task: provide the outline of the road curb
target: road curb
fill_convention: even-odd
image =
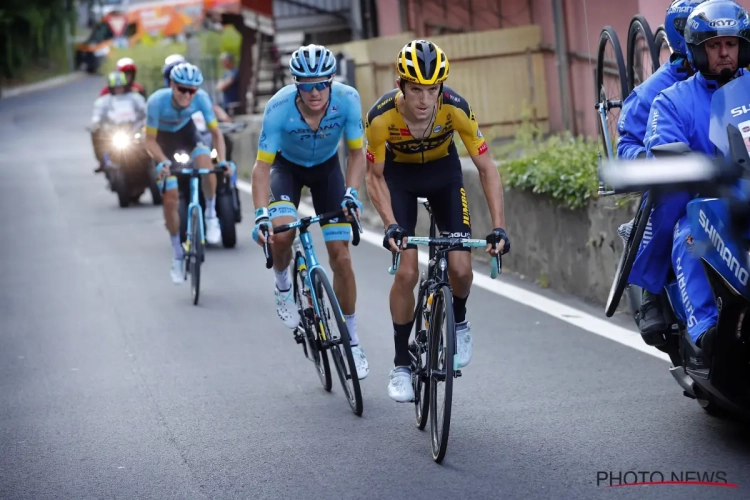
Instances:
[[[37,91],[48,89],[84,78],[86,73],[77,71],[73,73],[68,74],[52,78],[31,84],[7,89],[2,89],[2,99],[19,96]]]

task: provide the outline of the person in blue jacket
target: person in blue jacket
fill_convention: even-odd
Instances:
[[[651,106],[658,93],[691,76],[695,72],[688,61],[684,32],[687,19],[694,8],[707,0],[674,0],[667,9],[664,24],[668,42],[672,52],[669,60],[644,82],[635,88],[624,101],[618,124],[620,137],[617,147],[617,158],[628,159],[642,158],[646,156],[646,148],[643,143]],[[658,346],[667,327],[664,321],[659,298],[660,291],[652,293],[649,286],[644,286],[643,274],[647,274],[650,269],[649,262],[640,259],[635,262],[629,278],[629,282],[642,288],[642,301],[638,317],[640,331],[646,344]],[[625,239],[632,228],[632,221],[620,227],[618,231]],[[668,242],[670,235],[666,233],[664,242]],[[663,251],[668,252],[669,247]]]
[[[750,62],[750,17],[745,9],[732,0],[709,0],[695,8],[688,18],[684,34],[687,47],[688,62],[698,71],[695,75],[659,93],[651,107],[644,143],[649,158],[653,157],[652,149],[657,146],[679,142],[685,143],[695,152],[715,156],[715,147],[709,137],[711,99],[715,91],[736,77],[741,76]],[[657,199],[651,216],[651,239],[645,240],[637,259],[650,259],[650,274],[643,275],[641,282],[652,293],[659,293],[667,283],[669,253],[664,250],[671,248],[672,265],[681,289],[681,294],[687,318],[687,330],[691,341],[710,355],[718,314],[715,300],[699,258],[691,253],[690,225],[686,215],[686,206],[695,193],[679,192]]]

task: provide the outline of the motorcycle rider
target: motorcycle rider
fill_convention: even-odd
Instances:
[[[649,124],[644,141],[649,157],[653,157],[652,149],[656,146],[679,142],[685,143],[695,152],[715,156],[715,147],[709,137],[711,99],[716,90],[736,77],[742,75],[750,62],[750,17],[745,9],[732,0],[709,0],[695,8],[688,18],[685,33],[688,61],[698,71],[694,76],[661,92],[653,102],[649,116]],[[665,255],[662,248],[649,252],[656,245],[663,246],[663,234],[672,234],[671,261],[678,281],[687,318],[687,330],[691,341],[710,356],[715,335],[718,312],[713,294],[700,259],[691,253],[690,225],[686,215],[686,206],[695,193],[679,192],[661,197],[656,201],[651,218],[653,236],[645,245],[643,254],[654,260]],[[667,270],[652,274],[646,281],[655,293],[666,285]],[[663,260],[652,265],[667,268]]]
[[[694,8],[707,0],[674,0],[667,9],[664,25],[669,45],[673,52],[670,57],[652,76],[634,89],[624,102],[618,123],[620,138],[617,147],[617,158],[630,159],[645,157],[647,152],[643,142],[646,131],[650,107],[658,93],[693,75],[694,71],[688,61],[684,36],[684,30],[688,16]],[[662,289],[642,278],[653,271],[650,259],[636,259],[629,277],[629,283],[638,286],[642,289],[642,302],[639,313],[639,329],[646,343],[650,345],[660,345],[663,341],[662,333],[667,329],[659,297]],[[618,232],[626,241],[632,228],[632,221],[618,228]],[[664,256],[669,249],[666,244],[662,249]],[[643,251],[646,241],[644,238],[639,251]],[[670,236],[666,232],[665,241]]]
[[[174,252],[170,275],[174,283],[179,285],[183,280],[182,268],[183,248],[181,243],[178,190],[187,196],[190,188],[189,178],[170,176],[170,168],[176,151],[182,149],[189,151],[197,168],[211,168],[210,149],[203,143],[192,119],[194,113],[199,110],[207,119],[212,138],[217,150],[219,165],[230,165],[225,175],[232,176],[234,165],[226,161],[223,135],[212,112],[209,95],[199,86],[203,83],[203,76],[198,67],[188,63],[181,63],[173,68],[170,75],[171,84],[170,88],[158,89],[149,97],[147,107],[146,147],[153,158],[159,162],[156,169],[161,181],[166,178],[166,188],[163,198],[164,215]],[[208,243],[217,244],[222,238],[216,211],[216,198],[217,180],[215,175],[205,175],[201,181],[206,204],[205,217],[205,238]]]
[[[146,102],[143,96],[138,93],[129,90],[125,74],[116,70],[107,76],[107,86],[108,92],[95,100],[91,128],[91,136],[95,154],[99,164],[95,172],[104,172],[104,146],[107,138],[104,132],[103,125],[112,122],[119,123],[129,121],[142,124],[146,116]]]
[[[146,92],[144,87],[135,81],[135,79],[137,72],[137,68],[133,59],[131,58],[122,58],[116,62],[116,71],[123,72],[127,79],[127,85],[130,89],[135,91],[142,95],[144,99],[147,98]],[[100,92],[100,96],[103,96],[109,93],[109,87],[105,85]]]

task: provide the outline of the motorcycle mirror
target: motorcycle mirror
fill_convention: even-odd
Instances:
[[[678,155],[673,154],[661,158],[629,160],[611,160],[602,162],[600,169],[600,175],[603,182],[617,190],[626,191],[644,191],[654,188],[671,191],[690,188],[717,180],[721,175],[720,168],[709,157],[699,154],[686,155],[682,152]]]

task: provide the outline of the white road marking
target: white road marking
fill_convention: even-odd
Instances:
[[[644,353],[669,362],[670,360],[667,354],[645,344],[639,333],[619,326],[562,303],[517,286],[498,280],[494,280],[487,276],[475,272],[473,284],[495,294],[529,307],[584,330]],[[367,229],[361,235],[361,240],[382,248],[383,236]],[[313,207],[306,203],[301,202],[297,212],[303,216],[309,216],[315,213]],[[245,181],[238,179],[237,184],[241,191],[252,194],[251,185]],[[426,252],[419,252],[419,262],[425,266],[428,262],[428,256]],[[383,272],[387,272],[390,262],[389,258],[383,260]],[[387,250],[383,249],[384,255]]]

